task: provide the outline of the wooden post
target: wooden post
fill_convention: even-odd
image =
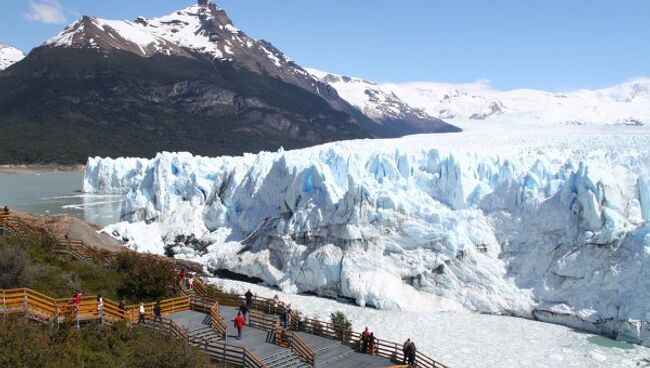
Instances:
[[[2,291],[2,295],[3,309],[2,307],[3,315],[3,324],[5,323],[6,319],[7,310],[6,303],[6,293],[3,289]]]
[[[58,329],[59,327],[59,323],[60,309],[57,302],[55,300],[55,318],[56,328]]]
[[[26,292],[25,291],[24,302],[24,307],[25,317],[29,316],[28,315],[29,309],[29,305],[28,296]]]

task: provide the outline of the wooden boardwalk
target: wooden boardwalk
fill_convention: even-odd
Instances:
[[[273,340],[273,333],[253,327],[247,325],[243,330],[241,341],[237,337],[237,331],[232,324],[237,312],[236,308],[220,306],[221,315],[227,323],[227,335],[226,342],[231,345],[244,347],[255,354],[269,367],[310,367],[311,365],[292,352],[290,348],[286,348],[276,345]],[[314,366],[322,368],[343,368],[354,367],[363,368],[390,367],[396,365],[388,359],[359,352],[336,340],[295,331],[315,352],[315,359]],[[191,337],[196,334],[205,336],[203,332],[210,329],[210,316],[204,313],[190,310],[169,314],[167,317],[186,329]],[[223,341],[222,336],[212,335],[213,340]]]
[[[362,353],[353,349],[349,346],[343,344],[339,341],[315,335],[299,332],[295,332],[315,350],[315,366],[325,368],[342,368],[353,367],[362,368],[389,367],[396,366],[389,359],[377,356],[373,356],[366,353]]]

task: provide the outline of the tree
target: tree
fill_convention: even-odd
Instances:
[[[172,295],[174,289],[170,287],[175,284],[176,273],[172,264],[163,258],[155,257],[148,257],[129,251],[125,251],[116,256],[113,262],[112,267],[115,271],[121,274],[123,278],[123,282],[118,288],[117,293],[119,297],[135,301],[146,300],[154,300],[164,298]]]
[[[349,342],[352,334],[352,325],[350,321],[346,317],[343,312],[338,311],[330,314],[330,320],[334,328],[335,333],[338,339],[345,343]]]

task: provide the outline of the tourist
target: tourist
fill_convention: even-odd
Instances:
[[[284,329],[287,329],[289,325],[290,327],[291,317],[291,306],[289,303],[284,309],[282,315],[282,320]]]
[[[71,301],[72,306],[76,307],[77,311],[80,307],[82,294],[79,292],[73,294]]]
[[[101,312],[103,310],[104,304],[104,300],[102,296],[100,295],[98,295],[97,298],[97,310]]]
[[[189,288],[190,292],[194,291],[193,290],[194,277],[191,273],[188,280]]]
[[[179,271],[178,276],[178,282],[182,285],[184,280],[185,274],[186,272],[184,267]]]
[[[4,206],[4,214],[8,215],[10,212],[9,208],[8,206]]]
[[[304,316],[302,312],[300,311],[297,312],[298,322],[298,331],[303,331],[304,329]]]
[[[277,294],[273,297],[272,301],[274,310],[277,310],[278,306],[279,308],[279,304],[280,304],[278,295]]]
[[[404,343],[402,348],[403,356],[402,364],[405,364],[408,358],[407,354],[408,352],[408,350],[412,342],[411,341],[409,337]]]
[[[362,333],[361,338],[361,351],[363,352],[367,352],[369,336],[370,336],[370,333],[367,326],[364,330]]]
[[[99,315],[100,323],[101,324],[105,323],[104,322],[104,315],[103,311],[104,307],[104,300],[102,296],[98,294],[97,299],[97,310]]]
[[[253,295],[250,289],[245,293],[245,297],[246,305],[250,308],[252,308],[253,304]]]
[[[375,346],[376,338],[375,340],[374,332],[371,332],[368,338],[369,352],[369,354],[374,355],[376,347]]]
[[[409,365],[413,366],[415,363],[416,351],[416,347],[414,343],[412,342],[409,347],[408,352],[408,361]]]
[[[238,339],[241,340],[242,338],[242,330],[245,324],[245,322],[244,317],[243,317],[241,312],[238,312],[238,314],[235,319],[234,322],[234,326],[237,328],[238,332]]]
[[[161,322],[162,318],[161,317],[161,310],[160,301],[158,300],[154,306],[153,308],[154,320],[158,322]]]
[[[239,314],[240,312],[243,316],[245,321],[247,314],[249,314],[249,309],[247,304],[243,302],[239,309]],[[249,324],[250,322],[250,314],[249,316]]]
[[[141,302],[139,306],[139,316],[138,323],[145,323],[145,310],[144,303]]]
[[[123,299],[121,300],[120,301],[118,307],[121,311],[126,311],[126,303],[124,299]]]

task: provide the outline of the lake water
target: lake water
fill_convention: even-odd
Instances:
[[[122,195],[99,195],[82,193],[83,171],[52,171],[30,170],[20,170],[18,171],[0,171],[0,206],[7,206],[22,211],[41,214],[66,214],[75,216],[86,221],[103,226],[119,221]]]

